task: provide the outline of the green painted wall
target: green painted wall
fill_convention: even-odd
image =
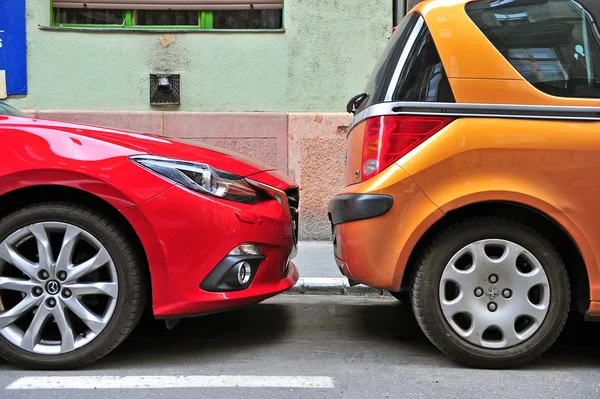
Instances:
[[[27,0],[29,94],[23,98],[11,98],[8,102],[21,109],[88,110],[139,110],[160,109],[149,106],[148,74],[155,72],[178,72],[182,79],[182,105],[176,109],[184,111],[287,111],[344,112],[347,100],[362,90],[371,69],[390,35],[392,27],[392,0],[286,0],[284,14],[286,33],[173,33],[176,42],[166,47],[161,46],[162,33],[88,33],[40,30],[39,26],[48,26],[50,18],[49,0]]]

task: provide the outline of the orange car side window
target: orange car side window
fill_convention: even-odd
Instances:
[[[466,9],[468,15],[498,50],[524,78],[539,90],[554,96],[576,98],[600,98],[600,35],[595,17],[600,16],[600,6],[596,0],[538,0],[523,2],[518,2],[495,0],[485,0],[467,4]]]

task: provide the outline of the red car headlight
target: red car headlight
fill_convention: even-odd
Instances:
[[[258,202],[261,198],[260,194],[249,184],[246,181],[243,177],[213,168],[206,164],[197,163],[164,157],[145,155],[135,156],[130,158],[133,162],[151,171],[194,191],[216,197],[239,202],[251,204]]]

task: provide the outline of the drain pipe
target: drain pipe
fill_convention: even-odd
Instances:
[[[406,12],[406,0],[394,0],[393,25],[396,26],[400,23],[401,20],[404,16]]]

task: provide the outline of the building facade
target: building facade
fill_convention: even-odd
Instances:
[[[100,125],[135,131],[195,140],[237,151],[260,160],[289,174],[301,185],[301,240],[326,240],[331,237],[326,209],[328,198],[341,188],[346,129],[352,118],[345,110],[347,100],[361,91],[378,57],[391,34],[394,22],[408,5],[400,0],[126,0],[0,0],[4,2],[23,2],[25,10],[27,87],[26,94],[8,95],[7,102],[38,117]]]

